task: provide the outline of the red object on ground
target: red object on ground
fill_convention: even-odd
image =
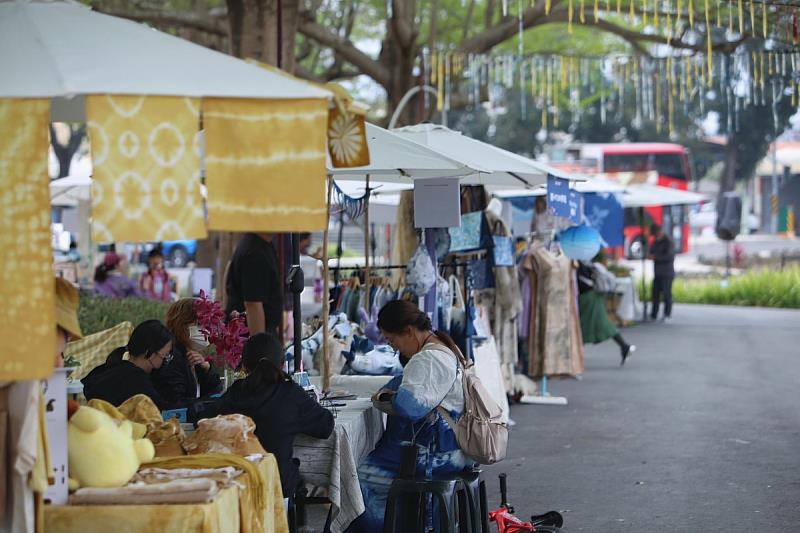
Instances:
[[[529,522],[524,522],[511,514],[506,507],[500,507],[500,508],[489,513],[490,521],[497,523],[498,533],[512,533],[535,532],[536,530],[535,526]]]

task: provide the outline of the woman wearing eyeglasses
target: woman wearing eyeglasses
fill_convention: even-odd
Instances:
[[[104,364],[94,369],[82,380],[85,397],[89,400],[97,398],[118,406],[131,397],[141,393],[150,397],[159,409],[167,409],[171,406],[156,390],[150,374],[172,360],[172,334],[159,320],[148,320],[140,324],[134,329],[127,345],[118,348],[112,351]],[[130,355],[126,361],[123,357],[126,352]]]

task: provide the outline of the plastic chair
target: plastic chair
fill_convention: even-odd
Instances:
[[[426,496],[431,495],[439,507],[439,530],[443,533],[456,533],[458,527],[461,533],[471,533],[468,505],[459,505],[459,499],[465,502],[468,498],[464,483],[459,479],[433,480],[421,480],[395,479],[390,489],[387,501],[384,523],[384,533],[402,533],[423,532],[425,528],[426,508],[425,502]],[[402,504],[402,513],[398,516],[398,507]],[[397,524],[399,516],[401,524]]]

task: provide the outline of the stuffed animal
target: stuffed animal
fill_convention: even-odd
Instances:
[[[69,466],[71,477],[82,487],[92,487],[107,488],[124,486],[133,478],[141,463],[151,461],[154,456],[153,443],[146,439],[132,439],[133,427],[129,421],[116,421],[103,411],[84,406],[79,408],[69,420],[68,431]]]

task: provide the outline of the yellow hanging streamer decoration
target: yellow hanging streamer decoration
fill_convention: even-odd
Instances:
[[[732,33],[734,28],[733,21],[733,15],[730,6],[727,6],[728,26],[728,31]]]
[[[711,87],[713,78],[713,73],[712,40],[712,33],[710,24],[709,5],[709,0],[704,0],[705,18],[707,41],[707,66],[709,75],[708,76],[708,86]]]
[[[773,59],[772,61],[773,54],[769,53],[767,56],[768,69],[768,73],[771,77],[773,74]]]
[[[599,20],[599,0],[595,0],[594,5],[594,21],[596,24]]]
[[[696,72],[694,67],[695,63],[690,60],[689,65],[687,76],[687,97],[691,99],[691,93],[693,92],[694,84],[694,73]]]
[[[573,29],[572,26],[574,14],[574,9],[573,0],[569,0],[568,3],[568,33],[571,34],[573,33]]]
[[[611,10],[611,0],[605,0],[605,10],[608,12],[612,11]]]
[[[437,71],[438,73],[437,66],[438,55],[434,50],[431,54],[431,83],[436,85],[437,81]]]
[[[635,16],[634,2],[635,1],[631,0],[629,4],[629,16],[630,16],[632,20]]]
[[[762,95],[765,87],[764,63],[765,61],[765,56],[764,52],[759,53],[761,57],[760,70],[760,84],[762,92]]]
[[[673,34],[672,15],[671,17],[672,8],[672,4],[671,0],[668,0],[667,7],[667,21],[666,25],[667,29],[667,44],[669,45],[671,42]]]
[[[681,21],[683,9],[682,8],[682,0],[677,0],[676,14],[674,22],[674,35],[680,35],[679,30],[679,25]]]
[[[688,12],[689,22],[690,26],[694,26],[694,16],[695,12],[694,7],[693,0],[688,0]]]
[[[743,4],[743,0],[739,0],[738,2],[738,6],[739,28],[739,34],[743,34],[744,32],[744,17]]]
[[[621,0],[617,0],[616,5],[617,16],[621,14]]]
[[[661,122],[662,124],[661,115],[661,84],[658,82],[661,80],[656,80],[656,103],[655,101],[656,109],[656,129],[657,133],[661,133]]]
[[[585,24],[585,0],[580,0],[580,15],[579,13],[580,18],[580,22],[581,24]]]
[[[643,12],[642,10],[643,24],[645,26],[647,26],[648,22],[648,0],[643,0]],[[633,2],[631,2],[631,5],[633,5]]]
[[[673,106],[674,108],[673,96],[671,92],[668,95],[668,131],[671,138],[674,128],[674,122],[673,117],[674,113]]]
[[[716,27],[719,28],[721,27],[721,8],[720,3],[721,5],[721,0],[716,0]]]
[[[750,0],[750,13],[751,33],[754,37],[756,32],[755,7],[755,3],[754,0]]]
[[[552,0],[546,0],[545,7],[545,14],[549,16],[551,10],[552,4]]]
[[[658,5],[658,1],[654,2],[654,25],[658,30],[659,24],[659,13],[660,9]]]
[[[762,25],[763,37],[766,39],[768,35],[768,8],[767,4],[762,4]]]
[[[443,110],[444,98],[444,82],[445,74],[444,70],[445,64],[445,58],[440,56],[438,62],[437,85],[437,111],[441,112]]]

